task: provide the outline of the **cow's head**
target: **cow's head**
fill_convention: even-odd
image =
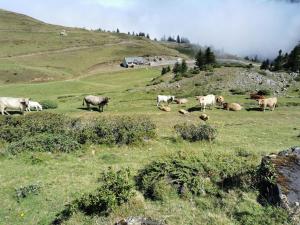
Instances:
[[[256,101],[257,101],[259,105],[263,105],[265,100],[263,99],[256,99]]]
[[[204,96],[196,96],[196,101],[197,99],[200,103],[204,101],[205,100]]]
[[[29,99],[27,98],[22,98],[20,102],[23,106],[28,107],[29,103]]]

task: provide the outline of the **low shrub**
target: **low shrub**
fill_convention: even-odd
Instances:
[[[123,116],[121,117],[100,119],[94,120],[91,128],[88,128],[93,130],[93,134],[89,137],[90,131],[89,129],[88,132],[89,133],[85,138],[93,143],[106,144],[116,144],[120,145],[127,144],[125,145],[131,144],[135,144],[144,141],[144,140],[153,138],[155,135],[155,131],[156,127],[154,123],[147,117],[138,116],[134,117]],[[86,130],[83,132],[86,134]]]
[[[226,180],[239,174],[246,174],[254,171],[257,166],[247,159],[230,154],[224,155],[210,153],[202,157],[198,156],[180,154],[175,156],[171,156],[151,163],[139,171],[136,179],[136,183],[140,191],[144,193],[145,197],[155,200],[161,200],[164,196],[169,194],[170,190],[166,185],[171,185],[176,191],[179,196],[184,197],[192,195],[198,196],[207,194],[216,195],[223,190]],[[244,179],[249,187],[252,183],[252,179]],[[243,185],[247,185],[244,182]]]
[[[0,124],[2,129],[0,129],[0,138],[8,142],[18,141],[23,138],[29,136],[29,137],[38,134],[42,133],[59,134],[72,134],[72,130],[75,125],[77,121],[69,118],[61,114],[57,114],[44,112],[37,114],[29,114],[22,117],[6,117],[0,119]]]
[[[20,202],[20,200],[29,196],[30,195],[36,195],[40,192],[41,188],[42,187],[38,184],[31,184],[27,186],[22,186],[18,188],[15,188],[15,195],[17,199],[18,202]]]
[[[246,93],[246,91],[245,90],[237,89],[230,89],[229,91],[234,95],[245,95]]]
[[[80,149],[81,145],[75,140],[70,136],[59,134],[50,134],[42,133],[44,134],[40,134],[30,137],[25,137],[19,141],[11,143],[7,148],[7,151],[12,154],[15,155],[19,153],[28,151],[29,152],[62,152],[69,153]]]
[[[175,127],[176,132],[185,140],[187,140],[191,142],[201,141],[203,140],[210,141],[214,140],[217,136],[217,130],[209,125],[205,124],[203,125],[185,124],[187,123],[183,124],[177,125]]]
[[[271,95],[271,90],[269,89],[262,89],[257,92],[258,95],[269,96]]]
[[[50,100],[44,100],[39,103],[42,105],[43,109],[56,109],[58,106],[57,102]]]
[[[92,215],[97,214],[101,216],[106,216],[110,214],[116,207],[121,205],[129,201],[134,194],[134,186],[131,177],[129,169],[120,170],[116,172],[109,168],[109,170],[101,175],[99,182],[101,183],[98,189],[93,193],[85,194],[80,198],[67,205],[63,211],[58,214],[52,224],[60,224],[69,219],[74,212],[78,210],[87,214]]]

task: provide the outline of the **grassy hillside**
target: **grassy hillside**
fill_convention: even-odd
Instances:
[[[27,96],[37,100],[51,99],[58,102],[59,108],[48,111],[59,113],[63,113],[72,117],[87,118],[122,115],[148,115],[157,124],[157,138],[140,146],[126,146],[86,145],[82,151],[69,154],[25,153],[12,157],[2,154],[0,158],[1,168],[0,168],[2,188],[0,192],[0,198],[5,206],[0,209],[0,224],[49,224],[54,218],[57,213],[64,209],[64,205],[85,193],[95,190],[98,184],[97,180],[101,171],[105,171],[109,166],[116,169],[130,167],[135,175],[139,169],[152,162],[177,153],[199,156],[205,160],[207,157],[216,164],[228,163],[228,158],[241,160],[241,164],[232,163],[229,169],[234,170],[240,166],[251,164],[259,165],[262,155],[274,152],[299,144],[300,107],[292,104],[282,104],[289,102],[300,104],[300,99],[297,95],[293,98],[280,98],[279,103],[283,105],[272,112],[249,111],[229,112],[218,109],[206,111],[211,118],[209,123],[218,129],[218,139],[211,143],[205,142],[191,143],[183,141],[176,136],[174,129],[175,124],[186,122],[193,123],[200,123],[199,116],[201,112],[194,112],[189,116],[183,116],[178,113],[179,108],[189,108],[198,104],[193,97],[189,98],[189,103],[185,106],[171,105],[172,113],[166,113],[158,110],[155,102],[156,91],[144,92],[146,84],[161,73],[159,69],[140,69],[94,75],[70,81],[60,81],[35,84],[13,84],[1,86],[0,95],[15,96]],[[135,215],[143,215],[166,220],[170,225],[201,224],[241,224],[241,218],[248,223],[242,224],[253,224],[264,215],[265,211],[276,213],[277,208],[265,208],[256,201],[258,194],[256,190],[248,190],[234,189],[229,191],[224,191],[218,198],[208,194],[189,199],[183,199],[172,195],[162,202],[141,199],[119,208],[108,217],[90,216],[80,213],[75,213],[65,224],[112,224],[117,220],[124,217]],[[111,97],[111,102],[102,115],[97,112],[89,112],[82,109],[82,97],[88,94],[101,94]],[[16,200],[14,189],[23,186],[37,183],[41,185],[41,193],[24,199],[19,204]],[[225,100],[232,102],[237,102],[255,107],[256,102],[246,99],[246,95],[226,95]],[[277,219],[269,214],[263,217],[269,219],[269,224],[281,224]],[[3,143],[0,148],[3,153],[6,145]]]
[[[47,24],[26,16],[2,10],[0,11],[0,83],[33,82],[37,82],[62,79],[67,79],[83,75],[91,71],[95,67],[111,63],[118,65],[125,56],[162,55],[170,56],[181,55],[178,51],[141,37],[134,37],[123,34],[98,32],[89,31],[84,29],[69,28]],[[68,36],[59,36],[60,33],[63,29],[67,31]]]

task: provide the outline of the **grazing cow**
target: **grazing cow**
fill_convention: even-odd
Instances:
[[[260,107],[264,112],[267,106],[268,107],[269,107],[271,111],[275,111],[274,110],[277,104],[277,97],[272,97],[274,98],[260,99],[257,100]]]
[[[223,96],[219,96],[217,97],[216,98],[216,103],[221,106],[222,104],[223,106],[224,101],[225,101]]]
[[[242,108],[239,104],[235,103],[223,103],[223,109],[232,111],[241,111],[242,109]]]
[[[188,103],[188,99],[182,98],[180,99],[175,99],[175,102],[178,104],[184,104]]]
[[[215,95],[208,95],[206,96],[196,96],[196,98],[199,102],[201,107],[205,113],[206,106],[209,106],[210,107],[215,105],[216,103],[216,99]]]
[[[22,113],[23,114],[26,109],[27,108],[29,103],[29,99],[27,98],[20,98],[4,97],[0,97],[0,110],[2,115],[6,115],[4,114],[11,115],[5,110],[9,109],[16,110],[20,110]]]
[[[90,109],[90,105],[97,106],[99,107],[99,112],[103,112],[104,106],[108,104],[109,103],[109,99],[108,97],[96,96],[89,95],[89,96],[84,97],[83,102],[83,107],[85,103],[86,104],[89,111]]]
[[[265,96],[257,94],[258,93],[251,93],[250,95],[250,99],[258,100],[259,99],[265,99]]]
[[[162,95],[158,95],[157,98],[157,105],[158,107],[160,103],[163,102],[168,103],[169,105],[169,103],[174,101],[175,100],[175,96],[168,96]]]
[[[33,101],[29,101],[28,108],[27,106],[26,111],[29,111],[30,113],[31,109],[35,109],[37,111],[42,111],[43,109],[42,110],[42,105],[37,102]]]

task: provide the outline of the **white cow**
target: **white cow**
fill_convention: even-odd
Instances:
[[[208,95],[206,96],[196,96],[196,98],[199,102],[201,107],[201,110],[202,108],[204,112],[205,110],[207,105],[208,106],[210,107],[215,105],[216,103],[216,99],[215,95]]]
[[[23,113],[26,109],[27,108],[29,103],[29,99],[25,98],[20,98],[4,97],[0,97],[0,110],[2,115],[6,114],[9,115],[11,115],[5,110],[9,109],[14,110],[19,110]]]
[[[42,111],[43,109],[42,110],[42,105],[37,102],[33,101],[29,101],[28,108],[27,106],[26,111],[29,111],[30,113],[31,109],[35,109],[37,111]]]
[[[175,96],[168,96],[162,95],[158,95],[157,98],[157,105],[158,107],[161,102],[165,102],[169,104],[169,103],[174,101],[175,100]]]

